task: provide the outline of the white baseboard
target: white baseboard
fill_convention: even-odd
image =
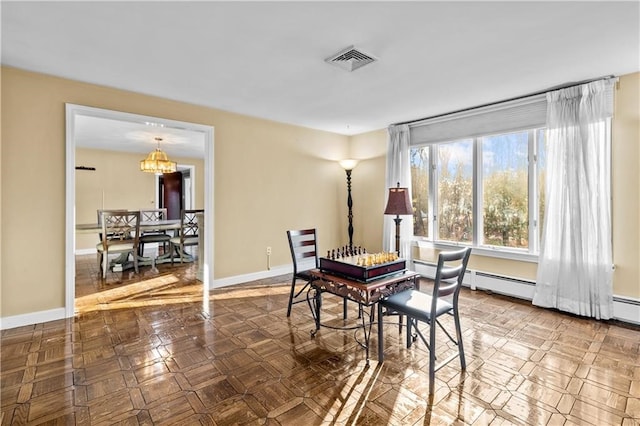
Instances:
[[[65,319],[65,308],[57,308],[49,310],[30,313],[0,318],[0,330],[8,329],[57,320]]]
[[[292,273],[292,265],[281,265],[283,266],[272,267],[271,269],[252,273],[216,279],[209,285],[209,289],[224,287],[232,285],[240,284],[252,281],[269,278],[290,273]]]
[[[504,277],[473,270],[465,275],[464,285],[472,289],[485,289],[498,293],[527,300],[532,300],[535,283],[527,280],[510,277]],[[49,310],[0,318],[0,330],[58,320],[65,318],[65,308],[58,308]],[[217,279],[210,284],[209,289],[219,288],[292,273],[292,264],[273,267],[271,269],[252,273]],[[640,299],[620,296],[614,296],[614,318],[624,322],[640,325]],[[435,278],[435,265],[424,262],[414,261],[414,269],[423,276],[431,279]],[[300,267],[306,269],[314,266],[312,262],[305,262]]]
[[[613,299],[614,317],[618,320],[635,324],[640,326],[640,299],[636,299],[628,297],[614,295]]]
[[[96,254],[97,252],[98,251],[94,248],[88,248],[86,249],[76,249],[75,251],[75,255],[81,255]]]
[[[520,278],[497,275],[468,269],[463,282],[463,285],[474,290],[478,289],[487,290],[500,294],[518,298],[530,301],[534,298],[535,282],[530,280]],[[614,319],[625,322],[640,325],[640,300],[628,297],[618,296],[614,295],[613,312]],[[414,260],[414,270],[426,278],[435,279],[436,265],[431,263]]]

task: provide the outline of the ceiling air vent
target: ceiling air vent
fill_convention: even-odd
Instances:
[[[363,52],[352,45],[336,54],[324,60],[330,64],[335,65],[350,72],[376,61],[377,59],[371,55]]]

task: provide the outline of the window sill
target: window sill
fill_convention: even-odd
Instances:
[[[486,247],[471,246],[473,255],[498,258],[525,262],[538,263],[538,255],[522,252]],[[461,247],[465,247],[468,245],[454,243],[436,242],[418,239],[413,239],[412,246],[423,248],[441,250],[454,250]]]

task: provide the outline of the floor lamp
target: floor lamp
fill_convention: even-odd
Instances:
[[[353,203],[351,193],[351,173],[358,163],[358,160],[350,159],[346,159],[339,162],[341,166],[345,169],[347,182],[347,188],[348,224],[349,248],[352,249],[353,245],[353,216],[352,209]]]
[[[408,188],[401,188],[399,181],[396,188],[389,188],[388,200],[384,215],[395,215],[394,221],[396,226],[395,239],[395,247],[398,257],[400,257],[400,224],[402,219],[399,215],[413,215],[413,209],[412,207]]]

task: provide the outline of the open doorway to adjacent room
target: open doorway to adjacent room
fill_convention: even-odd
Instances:
[[[209,126],[77,105],[66,104],[66,155],[66,244],[65,248],[66,268],[66,314],[69,318],[81,309],[104,309],[108,305],[116,308],[138,303],[178,303],[185,300],[185,296],[206,299],[213,274],[213,128]],[[123,209],[164,208],[168,203],[163,194],[171,195],[175,199],[173,215],[179,220],[181,209],[204,208],[203,253],[192,264],[160,265],[155,271],[148,268],[136,275],[129,271],[111,271],[106,281],[99,274],[95,248],[97,235],[77,234],[76,224],[96,222],[96,211],[102,209]],[[167,181],[171,176],[160,175],[143,185],[139,183],[142,175],[138,164],[153,148],[154,135],[164,138],[162,148],[172,158],[180,159],[174,180],[179,181],[179,192],[168,188]],[[81,280],[90,282],[101,294],[84,288],[76,295]]]

